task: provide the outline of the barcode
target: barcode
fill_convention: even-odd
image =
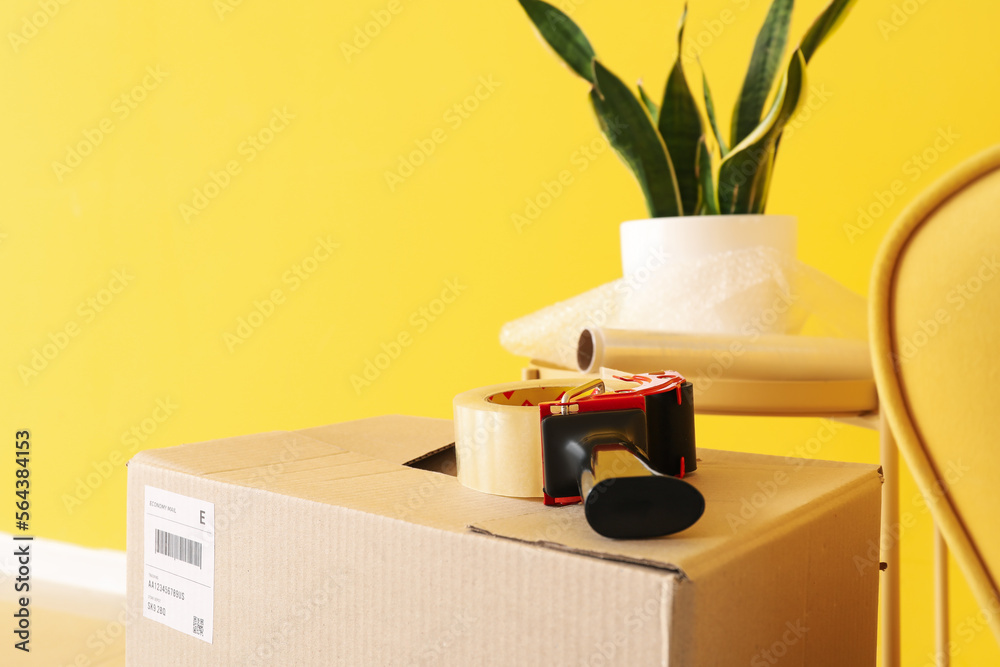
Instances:
[[[202,555],[203,545],[199,542],[156,529],[155,534],[155,552],[193,565],[200,569],[202,565]]]
[[[193,633],[200,636],[204,636],[204,619],[194,616],[193,619]]]

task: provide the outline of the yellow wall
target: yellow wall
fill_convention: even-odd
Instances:
[[[390,412],[448,417],[455,392],[517,377],[523,362],[500,349],[496,334],[504,322],[618,276],[617,223],[644,215],[640,191],[610,153],[581,158],[579,151],[599,135],[585,99],[586,88],[542,48],[517,3],[410,0],[286,4],[249,0],[93,3],[76,0],[6,0],[1,11],[6,41],[0,48],[0,283],[0,312],[4,313],[0,423],[7,434],[29,427],[34,443],[33,527],[35,534],[97,546],[124,547],[125,460],[139,449],[272,429],[291,429]],[[1000,5],[986,0],[861,0],[840,33],[819,53],[809,71],[818,108],[783,144],[769,211],[800,216],[800,257],[864,294],[876,248],[900,207],[952,165],[1000,139],[994,78],[1000,53]],[[562,0],[611,68],[627,81],[641,77],[658,94],[673,53],[673,32],[682,2]],[[730,109],[767,3],[762,0],[692,0],[687,31],[711,77],[718,108]],[[902,509],[917,512],[917,526],[905,532],[906,665],[924,665],[930,648],[929,518],[911,501],[913,485],[907,480]],[[816,420],[706,418],[699,420],[700,445],[784,454],[808,442],[823,424]],[[875,434],[844,426],[818,456],[876,462]],[[511,218],[566,168],[574,180],[530,225],[518,231]],[[987,629],[957,635],[960,665],[997,664],[1000,655]],[[401,336],[409,342],[369,386],[354,387],[350,379]],[[797,38],[824,2],[800,0],[792,30]],[[400,181],[385,176],[422,145],[428,156]],[[976,612],[967,592],[959,584],[956,623]],[[458,294],[438,315],[423,315],[451,284]],[[888,205],[855,234],[859,207],[879,210],[879,197]],[[269,315],[251,330],[238,328],[260,302]],[[937,135],[950,129],[955,139],[942,153],[933,151]],[[935,161],[922,168],[912,159],[926,150]],[[0,470],[9,479],[10,455]]]

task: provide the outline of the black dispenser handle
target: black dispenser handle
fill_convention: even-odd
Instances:
[[[654,472],[646,455],[646,418],[642,410],[619,410],[610,412],[599,412],[552,416],[542,421],[546,491],[552,498],[578,496],[583,500],[587,521],[596,532],[609,538],[628,539],[660,537],[681,531],[693,525],[703,514],[705,507],[704,497],[695,487],[682,479]],[[599,453],[608,449],[623,449],[638,460],[651,474],[643,476],[614,476],[615,471],[607,467],[611,463],[602,463]]]
[[[705,509],[705,500],[697,488],[680,478],[664,475],[651,471],[647,476],[610,477],[602,470],[598,454],[602,448],[594,448],[588,464],[582,467],[579,480],[580,493],[588,522],[594,530],[605,537],[621,539],[653,538],[668,535],[687,529],[699,520]],[[631,447],[625,446],[640,462],[646,463]],[[612,465],[605,461],[604,468]]]

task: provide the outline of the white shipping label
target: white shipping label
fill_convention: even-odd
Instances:
[[[146,486],[144,517],[144,616],[206,642],[212,643],[214,596],[214,503]]]

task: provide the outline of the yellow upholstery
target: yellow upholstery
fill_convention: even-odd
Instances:
[[[876,261],[871,292],[871,320],[875,375],[880,399],[903,456],[930,505],[934,517],[983,609],[988,609],[993,633],[1000,641],[1000,604],[996,587],[1000,572],[1000,145],[963,164],[911,205],[901,216],[885,238]]]

